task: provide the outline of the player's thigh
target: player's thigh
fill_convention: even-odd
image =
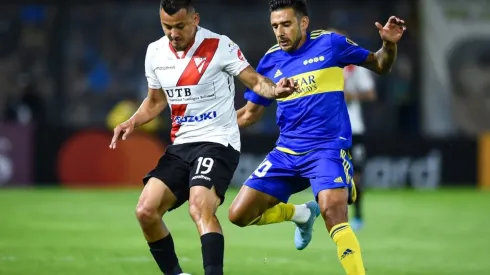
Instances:
[[[320,150],[311,153],[311,160],[306,161],[310,181],[312,189],[320,207],[321,213],[326,223],[327,229],[330,230],[335,225],[341,223],[346,222],[348,218],[348,204],[353,201],[353,194],[355,194],[355,188],[352,182],[352,178],[353,170],[351,161],[347,151],[343,150]]]
[[[210,188],[203,186],[196,185],[190,188],[189,207],[189,212],[191,216],[195,221],[199,220],[203,216],[207,216],[209,217],[215,215],[217,210],[221,203],[221,199],[217,194],[214,185]]]
[[[189,198],[188,181],[189,169],[186,163],[178,156],[168,152],[168,150],[160,159],[156,167],[149,172],[143,179],[145,186],[139,200],[138,205],[153,207],[158,203],[158,209],[162,214],[167,211],[170,211],[180,206]]]
[[[339,203],[339,202],[347,204],[351,199],[353,184],[352,185],[353,168],[351,160],[347,151],[346,150],[328,149],[324,149],[315,151],[305,156],[300,165],[302,169],[302,175],[310,180],[311,187],[314,194],[318,201],[324,200],[319,197],[329,198],[327,203]],[[335,201],[331,198],[332,196],[336,197]]]
[[[172,192],[166,184],[157,178],[151,177],[145,185],[142,191],[138,200],[137,207],[136,211],[139,218],[143,218],[146,216],[151,216],[157,213],[160,217],[166,212],[174,205],[177,200],[176,196]]]
[[[205,203],[210,203],[211,199],[217,203],[217,207],[225,201],[225,194],[230,184],[238,164],[241,153],[229,145],[225,146],[218,144],[213,144],[209,143],[202,146],[195,152],[195,156],[191,164],[190,173],[188,178],[190,189],[190,203],[193,204],[197,201],[205,199]]]
[[[274,150],[268,154],[264,160],[251,175],[244,184],[248,188],[242,190],[248,190],[245,195],[249,194],[252,198],[265,200],[271,202],[287,202],[292,194],[299,192],[309,187],[309,183],[304,179],[298,176],[297,171],[295,168],[293,157],[287,154],[277,150]],[[257,192],[252,192],[249,188],[254,190]]]
[[[268,209],[280,203],[279,199],[266,193],[252,188],[244,184],[235,198],[232,203],[229,209],[229,220],[234,223],[243,226],[250,224],[253,220],[264,213]]]

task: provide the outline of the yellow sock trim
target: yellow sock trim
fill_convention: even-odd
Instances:
[[[360,246],[355,234],[348,223],[343,223],[335,226],[331,229],[330,234],[334,242],[337,246],[337,251],[338,257],[347,275],[366,275],[365,270],[362,259]]]
[[[291,204],[280,203],[275,206],[267,210],[260,216],[250,223],[250,225],[264,225],[278,223],[291,220],[295,212],[295,205]]]

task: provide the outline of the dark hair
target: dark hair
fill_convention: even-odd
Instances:
[[[269,7],[271,12],[282,9],[288,8],[292,8],[298,16],[308,16],[308,12],[306,2],[306,0],[270,0],[269,3]]]
[[[178,12],[179,10],[184,9],[188,12],[192,10],[193,10],[192,1],[193,0],[161,0],[160,4],[160,8],[164,10],[167,14],[172,15]]]

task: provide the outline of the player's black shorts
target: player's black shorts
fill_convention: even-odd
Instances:
[[[240,158],[240,152],[236,150],[230,145],[226,147],[217,143],[203,142],[191,143],[168,146],[166,152],[160,159],[156,167],[147,174],[143,179],[143,183],[146,184],[150,178],[154,177],[164,182],[170,189],[177,198],[177,201],[170,211],[179,207],[189,199],[190,188],[193,186],[203,186],[209,188],[214,186],[216,193],[220,198],[222,204],[225,198],[225,194],[232,179]]]
[[[352,162],[354,166],[354,172],[358,172],[361,173],[363,172],[366,161],[366,149],[363,140],[363,136],[361,135],[353,135],[352,147],[351,147],[350,151],[352,158]]]

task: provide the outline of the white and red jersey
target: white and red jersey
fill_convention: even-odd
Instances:
[[[149,88],[156,89],[162,88],[165,93],[171,112],[172,125],[171,138],[173,144],[180,144],[194,142],[213,142],[222,144],[226,146],[230,145],[237,150],[240,150],[240,136],[234,104],[235,91],[234,78],[249,65],[238,46],[226,36],[217,34],[199,26],[193,44],[186,52],[176,52],[170,44],[169,38],[165,36],[149,45],[146,56],[145,69]]]
[[[361,67],[353,65],[349,65],[344,68],[344,92],[347,93],[356,94],[368,92],[374,90],[375,84],[372,74],[368,69]],[[365,130],[365,127],[363,119],[361,104],[358,100],[354,100],[349,102],[347,106],[351,124],[353,134],[363,134]]]

